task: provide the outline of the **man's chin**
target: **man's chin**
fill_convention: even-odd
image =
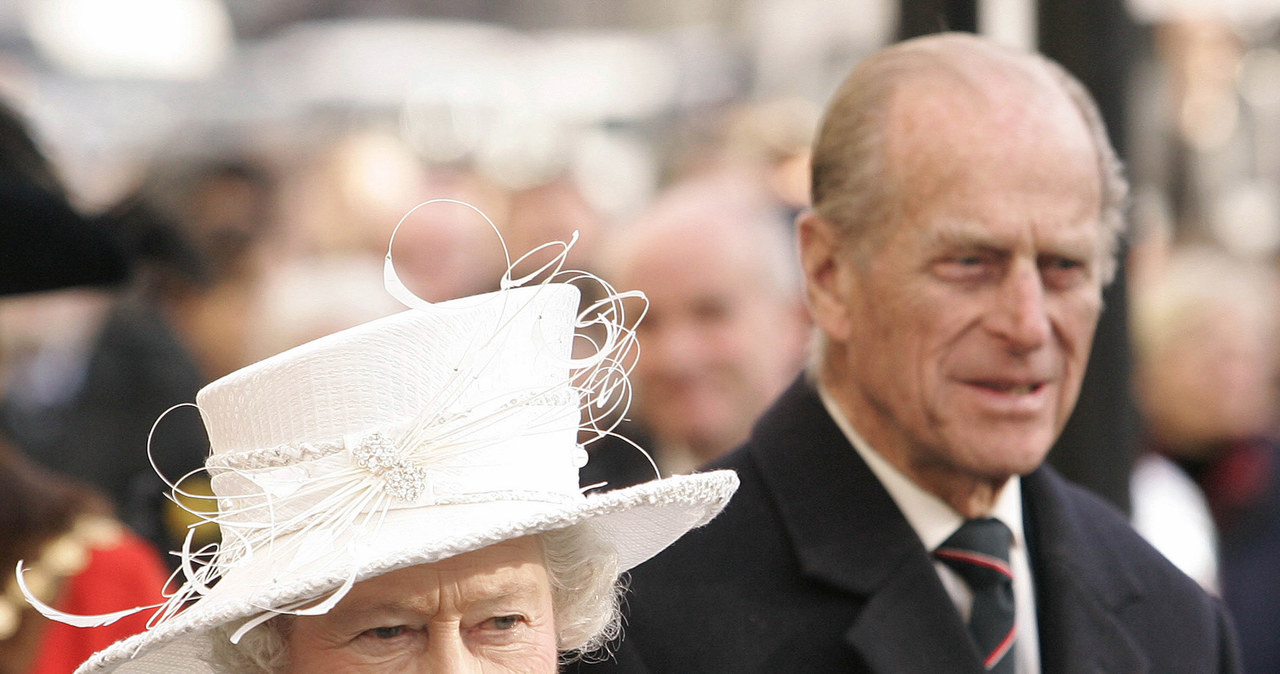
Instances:
[[[1044,433],[1038,433],[1026,436],[990,438],[971,445],[975,471],[994,480],[1033,472],[1043,463],[1052,446],[1052,434]]]

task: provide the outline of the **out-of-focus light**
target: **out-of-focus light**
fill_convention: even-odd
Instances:
[[[564,129],[556,117],[536,109],[518,109],[499,114],[491,130],[477,147],[475,160],[478,169],[508,188],[523,189],[550,181],[565,170],[568,160],[569,142]]]
[[[400,111],[402,136],[427,160],[434,163],[447,163],[464,160],[474,155],[501,123],[501,118],[511,110],[527,108],[527,95],[524,88],[515,80],[504,59],[487,58],[482,60],[462,60],[418,80],[409,90]]]
[[[1262,181],[1248,181],[1227,190],[1217,198],[1213,206],[1210,221],[1211,230],[1220,242],[1230,251],[1243,257],[1260,257],[1273,255],[1280,247],[1280,195],[1273,186]]]
[[[978,0],[978,14],[979,32],[997,42],[1022,49],[1035,51],[1037,44],[1037,20],[1036,3],[1023,0]]]
[[[522,40],[510,31],[485,24],[404,19],[343,19],[296,24],[256,54],[266,86],[304,103],[377,108],[402,105],[408,96],[429,103],[440,97],[452,102],[457,95],[464,101],[491,102],[494,77],[510,72],[509,54],[520,52]]]
[[[550,36],[535,54],[527,80],[535,105],[563,119],[590,122],[608,119],[619,120],[641,119],[666,109],[673,103],[679,77],[678,63],[655,42],[624,33],[585,32]]]
[[[1223,19],[1235,24],[1250,24],[1271,21],[1280,15],[1280,3],[1275,0],[1125,0],[1125,5],[1132,16],[1140,22],[1153,23],[1176,19],[1183,19],[1191,17]]]
[[[614,221],[627,221],[635,218],[646,204],[650,203],[657,190],[657,161],[647,144],[626,134],[603,129],[596,129],[585,133],[577,147],[572,162],[572,174],[587,200],[606,217]]]
[[[211,76],[226,59],[233,44],[232,26],[225,8],[219,0],[55,0],[30,0],[26,8],[26,26],[34,43],[43,55],[58,66],[74,74],[85,76],[183,80]]]
[[[1252,50],[1246,54],[1242,60],[1238,74],[1240,94],[1252,105],[1269,110],[1280,108],[1280,52],[1273,48],[1262,48]]]

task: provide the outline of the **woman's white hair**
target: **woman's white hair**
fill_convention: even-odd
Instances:
[[[587,524],[580,524],[536,535],[542,544],[544,561],[550,582],[559,650],[564,661],[571,661],[601,650],[621,633],[620,600],[625,590],[616,551]],[[244,621],[237,621],[212,630],[209,663],[217,674],[280,674],[288,664],[287,642],[293,619],[289,616],[279,616],[246,633],[236,645],[229,638]]]

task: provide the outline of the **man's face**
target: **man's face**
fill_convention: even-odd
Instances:
[[[290,674],[321,672],[340,674],[477,672],[486,673],[554,674],[557,670],[557,643],[549,579],[543,563],[541,546],[537,538],[522,538],[493,545],[435,563],[405,568],[356,584],[335,608],[324,615],[295,617],[287,637],[290,660],[287,670]]]
[[[1083,123],[1065,100],[1012,100],[988,107],[958,96],[950,100],[944,95],[923,95],[913,114],[909,108],[888,124],[889,169],[903,195],[899,217],[860,260],[850,250],[839,253],[848,323],[844,354],[848,389],[838,392],[855,426],[873,447],[925,488],[954,483],[956,476],[998,485],[1011,475],[1030,472],[1043,460],[1075,404],[1101,305],[1101,276],[1106,246],[1099,226],[1100,182],[1096,156]]]
[[[651,242],[636,254],[619,280],[619,287],[643,289],[650,301],[648,313],[637,329],[641,354],[634,372],[638,413],[653,430],[661,443],[681,445],[707,460],[727,451],[746,438],[753,420],[799,370],[804,330],[798,301],[781,290],[770,288],[757,260],[742,243],[725,235],[693,230],[663,243]]]

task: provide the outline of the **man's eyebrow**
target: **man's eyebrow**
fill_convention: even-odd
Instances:
[[[985,249],[995,251],[1005,250],[1015,245],[980,225],[955,222],[941,225],[921,234],[921,241],[928,247],[938,249]],[[1084,256],[1094,251],[1097,245],[1095,239],[1087,233],[1064,232],[1060,231],[1047,240],[1036,241],[1037,248],[1041,254],[1050,254],[1061,253]]]
[[[1000,239],[984,227],[962,223],[949,223],[934,228],[930,228],[928,232],[922,234],[922,240],[926,245],[937,248],[981,248],[1000,249],[1008,246],[1001,243]]]

